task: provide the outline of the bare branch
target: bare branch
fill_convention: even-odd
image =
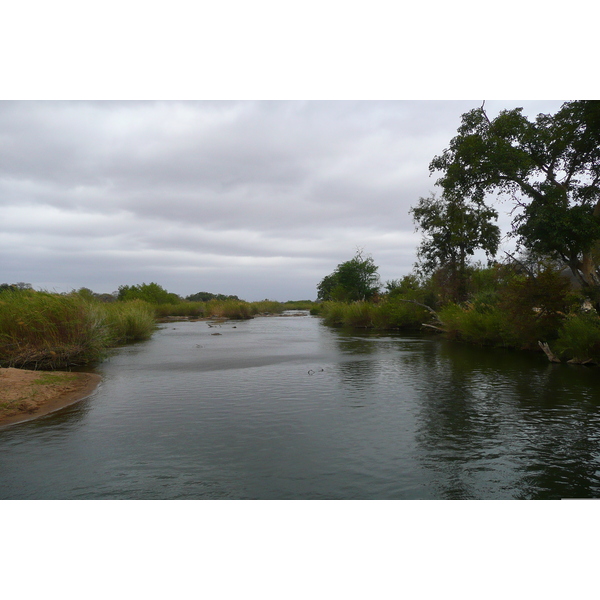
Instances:
[[[524,263],[520,261],[508,252],[504,251],[505,254],[516,263],[520,265],[527,273],[531,278],[535,279],[535,275],[533,271],[527,267]]]

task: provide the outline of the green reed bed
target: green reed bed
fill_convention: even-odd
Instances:
[[[40,292],[17,291],[3,293],[0,297],[0,365],[5,366],[40,368],[58,368],[85,363],[98,359],[106,348],[109,338],[109,333],[100,306],[74,294],[64,296]]]
[[[53,369],[79,366],[100,360],[109,347],[128,341],[150,336],[154,326],[154,314],[152,308],[144,303],[120,303],[113,305],[103,304],[75,294],[63,295],[30,291],[7,291],[0,294],[0,365],[4,367],[16,367],[38,369]]]
[[[154,306],[156,318],[177,317],[202,318],[206,316],[206,303],[201,301],[181,301],[183,302],[156,305]]]
[[[120,302],[102,305],[105,321],[108,328],[110,337],[109,342],[111,346],[114,346],[139,341],[149,338],[155,328],[155,307],[145,301],[139,300],[124,302]]]
[[[250,303],[251,309],[253,314],[281,314],[285,309],[284,305],[280,302],[268,300],[259,301]]]
[[[250,304],[244,301],[230,299],[232,300],[211,300],[206,302],[205,313],[207,317],[242,320],[252,318],[253,314]]]
[[[383,330],[390,329],[420,329],[423,323],[427,323],[431,320],[431,316],[427,310],[413,303],[407,302],[392,298],[378,303],[366,302],[360,302],[348,303],[331,301],[323,302],[318,309],[316,307],[311,310],[311,314],[316,314],[323,317],[325,324],[330,325]]]
[[[285,306],[279,302],[267,300],[250,303],[242,300],[230,299],[213,299],[208,301],[184,301],[177,303],[154,305],[155,314],[157,318],[162,319],[169,317],[204,318],[248,319],[258,314],[278,314],[283,312]]]

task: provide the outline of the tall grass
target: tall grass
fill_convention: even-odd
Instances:
[[[109,341],[110,335],[100,305],[89,301],[75,294],[63,296],[42,292],[17,291],[3,293],[0,297],[0,363],[4,366],[46,368],[51,367],[56,368],[86,363],[100,358]]]
[[[142,300],[133,300],[131,301],[114,303],[102,305],[105,320],[109,333],[109,345],[115,346],[132,342],[148,339],[155,327],[155,311],[153,306]]]
[[[487,345],[508,346],[513,345],[514,341],[509,329],[506,316],[498,306],[493,306],[468,304],[464,306],[452,303],[442,308],[438,314],[448,337],[461,340],[480,345]]]
[[[248,319],[252,318],[253,314],[250,304],[244,301],[229,299],[227,300],[211,300],[206,302],[205,311],[205,316],[210,317],[230,319]]]
[[[5,366],[50,369],[78,366],[97,361],[103,357],[107,348],[125,342],[149,337],[154,327],[154,314],[152,308],[145,303],[125,303],[105,304],[74,294],[63,295],[30,291],[5,291],[0,296],[0,365]]]
[[[388,299],[377,304],[370,302],[361,302],[349,303],[330,301],[325,302],[311,310],[311,314],[317,314],[323,317],[324,323],[328,325],[375,329],[418,329],[431,320],[429,312],[424,308],[396,297]]]
[[[206,303],[201,301],[184,301],[174,304],[168,304],[154,305],[155,315],[159,318],[163,317],[176,316],[199,318],[206,316]]]
[[[249,303],[243,300],[229,299],[213,299],[205,302],[201,301],[185,301],[175,304],[163,304],[154,306],[156,318],[173,317],[185,317],[206,318],[210,317],[234,319],[248,319],[258,314],[277,314],[283,312],[285,306],[278,302],[267,300]]]
[[[253,314],[281,314],[285,309],[284,305],[280,302],[268,300],[259,301],[250,303]]]

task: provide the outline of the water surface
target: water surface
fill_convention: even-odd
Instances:
[[[600,372],[590,368],[549,364],[543,356],[478,348],[421,335],[377,334],[327,328],[318,318],[307,316],[265,317],[211,326],[205,322],[181,322],[163,325],[149,341],[120,349],[98,368],[104,381],[90,398],[45,418],[0,429],[0,499],[482,499],[600,497]]]

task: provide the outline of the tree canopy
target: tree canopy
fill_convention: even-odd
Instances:
[[[123,285],[118,287],[118,300],[122,300],[127,301],[137,299],[146,301],[153,304],[160,304],[177,303],[182,299],[176,294],[170,293],[157,283],[151,282],[150,284],[130,285]]]
[[[379,292],[380,284],[378,269],[371,256],[364,257],[361,250],[358,250],[355,256],[350,260],[338,265],[334,272],[324,278],[317,286],[319,300],[358,301],[370,300]]]
[[[431,161],[430,172],[442,171],[437,183],[447,196],[467,198],[477,205],[484,206],[488,195],[495,193],[514,202],[513,234],[524,248],[559,259],[568,266],[583,285],[598,292],[600,285],[600,276],[595,252],[600,244],[600,101],[576,101],[565,103],[555,115],[540,114],[532,123],[523,115],[521,108],[503,111],[491,121],[482,106],[462,115],[462,123],[447,149]]]
[[[458,301],[464,298],[466,285],[466,268],[469,258],[478,249],[484,250],[489,259],[496,254],[500,239],[500,230],[493,222],[497,217],[496,211],[479,203],[469,201],[461,197],[450,197],[446,194],[438,198],[433,194],[428,198],[420,198],[419,204],[411,209],[417,228],[423,231],[424,237],[418,250],[419,265],[422,272],[428,274],[441,267],[448,268],[454,289],[453,294]]]

